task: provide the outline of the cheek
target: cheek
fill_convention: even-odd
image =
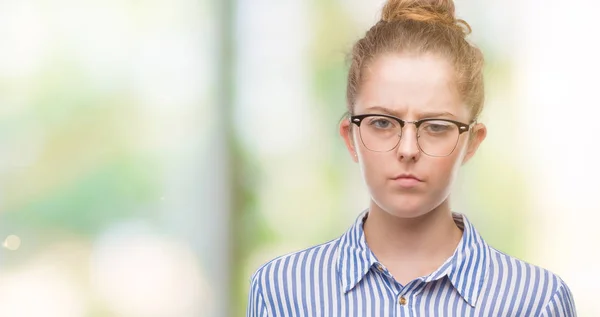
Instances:
[[[459,164],[457,164],[457,158],[451,156],[449,157],[439,158],[437,162],[432,162],[431,167],[429,174],[431,177],[435,177],[437,183],[441,183],[445,185],[452,182],[456,178],[457,171]]]
[[[457,148],[457,150],[451,155],[447,157],[439,158],[432,158],[433,160],[430,165],[429,175],[436,178],[436,183],[446,186],[450,184],[455,180],[460,169],[461,164],[464,154],[462,149]]]
[[[431,187],[435,192],[444,191],[444,188],[449,188],[450,184],[455,180],[460,169],[465,150],[463,144],[459,144],[454,152],[449,157],[430,157],[422,154],[415,167],[416,172],[428,178]],[[364,179],[370,187],[378,187],[384,184],[388,177],[393,173],[399,170],[389,170],[390,164],[395,165],[397,159],[394,151],[388,152],[372,152],[365,148],[359,138],[356,143],[359,160],[359,166]]]
[[[378,182],[381,182],[385,180],[385,176],[390,172],[384,168],[389,165],[390,160],[394,159],[392,154],[388,153],[373,152],[368,150],[360,143],[359,148],[359,164],[361,172],[365,180],[369,184],[374,185]]]

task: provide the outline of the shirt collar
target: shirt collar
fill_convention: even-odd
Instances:
[[[367,245],[363,228],[363,222],[369,212],[365,209],[357,218],[355,222],[340,238],[338,257],[338,275],[345,294],[356,286],[366,274],[369,270],[377,261],[375,257]]]
[[[433,273],[420,279],[425,282],[430,282],[447,276],[451,283],[467,303],[474,307],[486,276],[490,255],[489,247],[465,216],[459,213],[453,213],[454,222],[463,230],[463,235],[453,255]],[[353,289],[364,277],[377,260],[367,245],[363,229],[363,222],[369,211],[365,210],[359,216],[351,227],[340,238],[337,269],[341,285],[345,293]]]

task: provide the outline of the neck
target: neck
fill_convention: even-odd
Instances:
[[[369,247],[377,258],[387,266],[414,266],[423,270],[422,274],[428,274],[436,269],[453,254],[462,236],[462,231],[456,226],[447,200],[438,207],[424,215],[414,218],[401,218],[394,216],[376,206],[372,201],[367,220],[364,225],[365,238]]]

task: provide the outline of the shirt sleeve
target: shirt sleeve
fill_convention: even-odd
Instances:
[[[258,282],[258,279],[253,279],[250,286],[248,303],[247,308],[247,312],[246,317],[268,317],[267,308],[263,297],[261,288]]]
[[[541,313],[539,317],[576,317],[577,315],[575,305],[572,294],[569,288],[563,281]]]

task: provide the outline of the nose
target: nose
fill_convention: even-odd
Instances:
[[[417,135],[417,129],[414,124],[408,124],[403,127],[401,132],[400,141],[397,148],[397,156],[400,161],[417,161],[421,154],[418,144]]]

